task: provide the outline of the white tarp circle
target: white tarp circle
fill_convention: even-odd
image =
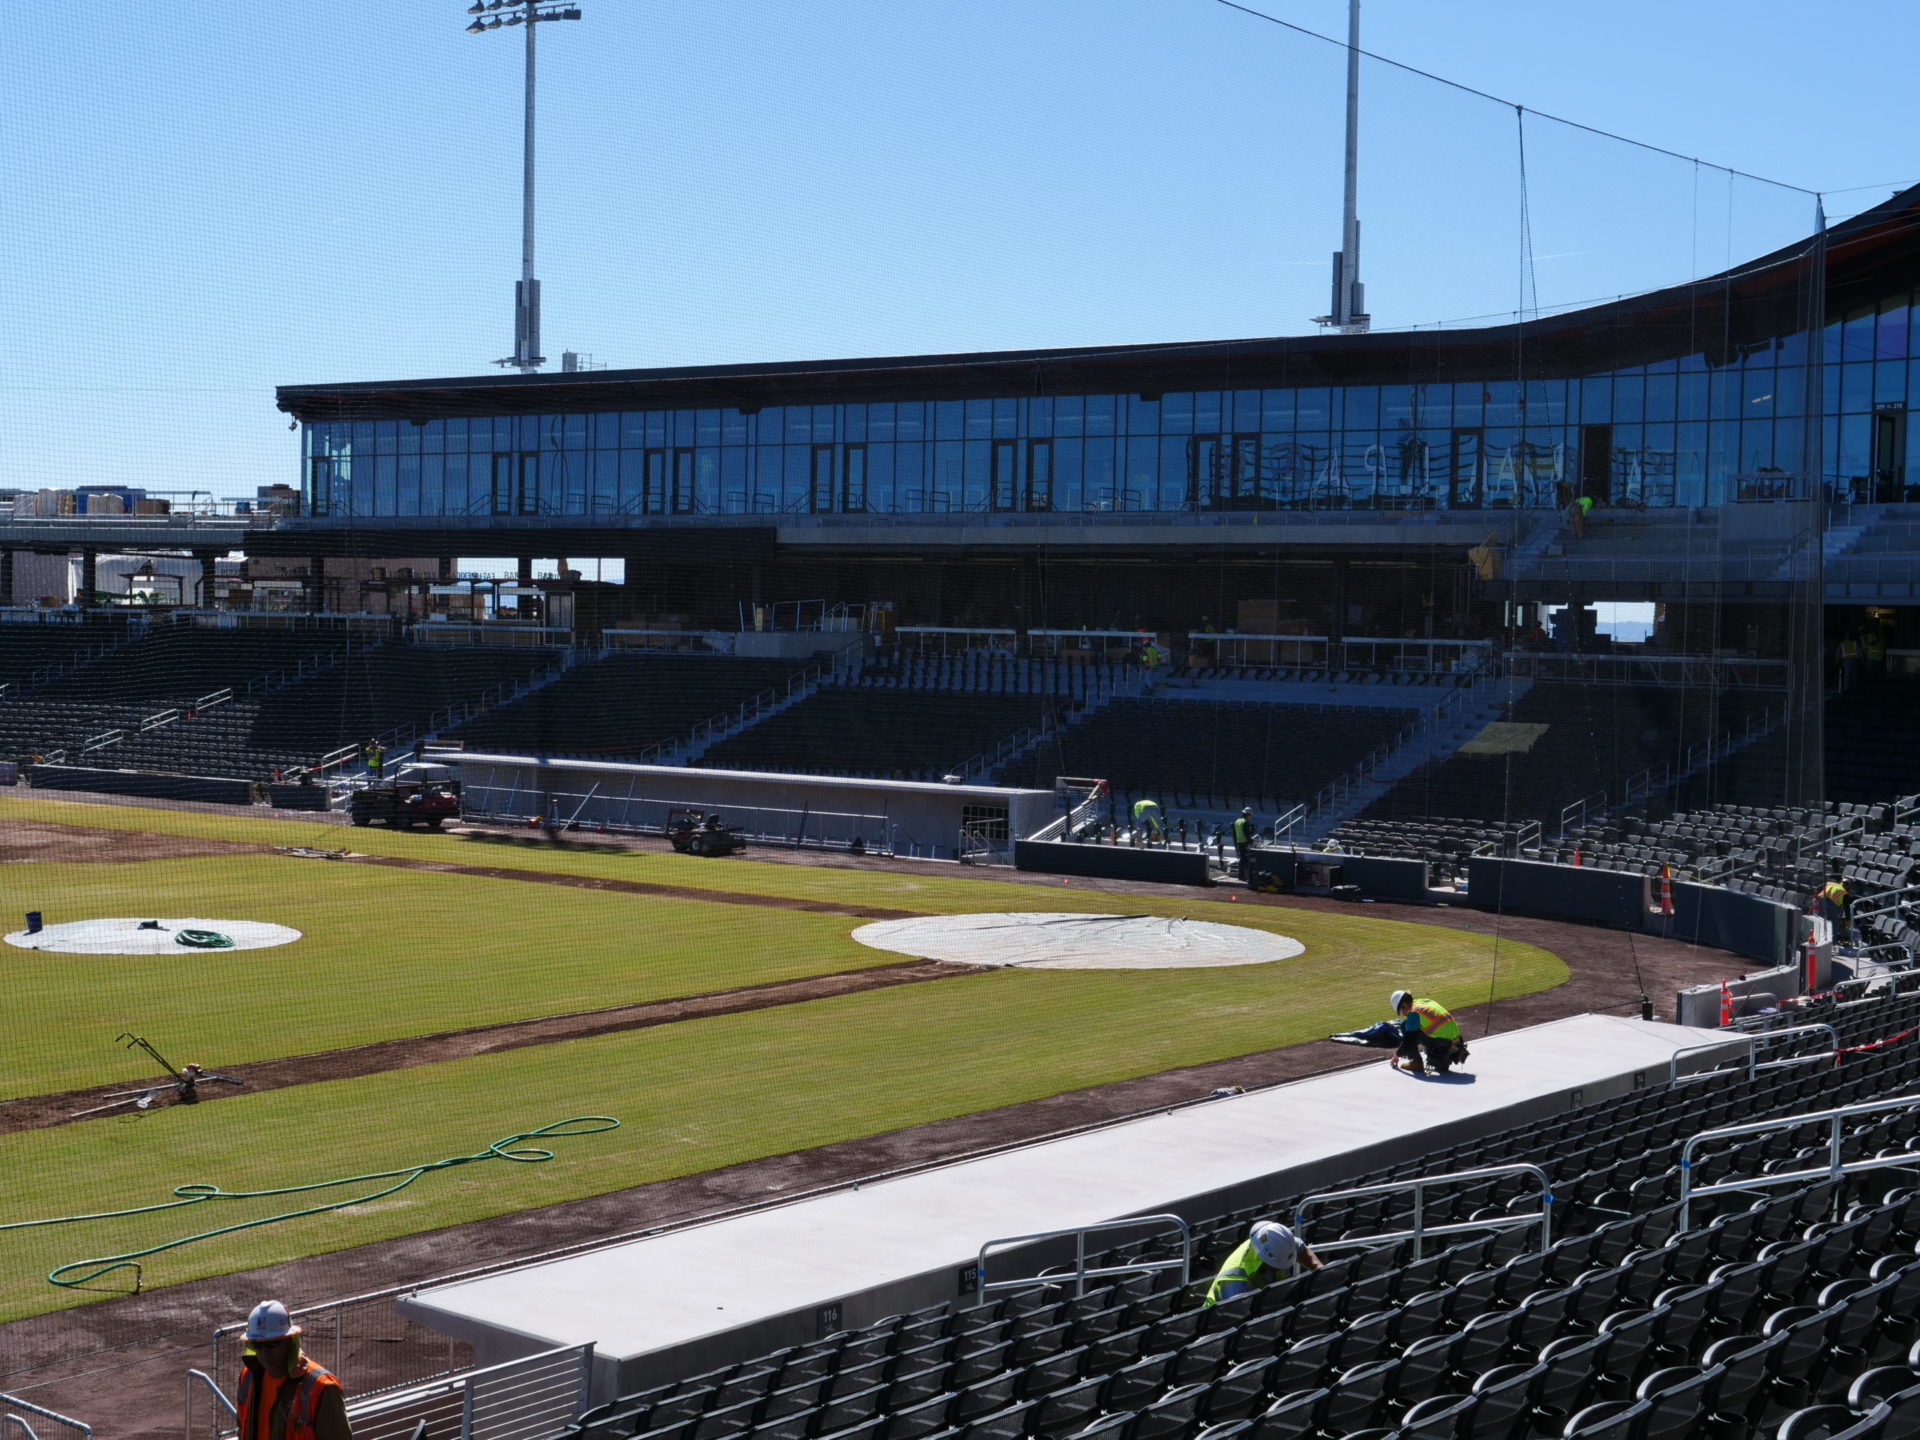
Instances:
[[[298,929],[266,922],[194,918],[146,917],[104,918],[49,925],[34,933],[23,930],[4,935],[9,946],[54,953],[109,955],[217,955],[232,950],[260,949],[287,944],[302,937]],[[232,946],[201,947],[180,943],[180,931],[210,932],[232,939]]]
[[[1162,916],[1037,912],[1010,912],[929,916],[867,924],[852,931],[854,940],[871,947],[945,962],[1052,969],[1150,969],[1219,967],[1268,963],[1302,954],[1305,945],[1289,937],[1251,928]]]

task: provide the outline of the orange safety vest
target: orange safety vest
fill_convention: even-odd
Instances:
[[[1409,1012],[1418,1018],[1424,1035],[1435,1038],[1458,1038],[1460,1032],[1450,1013],[1436,1002],[1424,999],[1414,1000]]]
[[[303,1369],[298,1376],[289,1375],[283,1386],[292,1386],[292,1400],[287,1412],[284,1440],[319,1440],[314,1422],[322,1392],[327,1388],[340,1389],[340,1382],[328,1371],[302,1356]],[[255,1387],[255,1372],[252,1366],[244,1365],[239,1382],[237,1401],[239,1440],[257,1440],[256,1420],[252,1413]]]

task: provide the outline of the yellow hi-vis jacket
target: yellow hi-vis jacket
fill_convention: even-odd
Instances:
[[[1250,1238],[1231,1253],[1209,1287],[1204,1304],[1209,1307],[1251,1289],[1261,1288],[1275,1279],[1275,1272],[1261,1260]],[[1231,1294],[1222,1294],[1230,1288]]]
[[[1449,1012],[1437,1002],[1429,999],[1415,999],[1408,1016],[1417,1020],[1424,1037],[1442,1039],[1459,1039],[1461,1033],[1457,1024]]]

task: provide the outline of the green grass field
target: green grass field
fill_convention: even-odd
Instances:
[[[176,1183],[208,1182],[233,1191],[308,1183],[477,1152],[498,1138],[583,1113],[617,1116],[619,1131],[554,1142],[555,1160],[531,1166],[492,1160],[429,1175],[379,1202],[176,1249],[147,1261],[145,1289],[380,1240],[1313,1038],[1378,1017],[1393,985],[1473,998],[1526,994],[1564,981],[1565,965],[1537,947],[1395,921],[1194,899],[1107,895],[1071,888],[766,864],[320,827],[315,824],[6,798],[0,817],[276,844],[304,844],[926,911],[1031,909],[1176,914],[1274,929],[1303,941],[1305,954],[1273,965],[1192,971],[997,971],[479,1057],[0,1137],[0,1223],[158,1203]],[[0,952],[9,1011],[6,1094],[31,1094],[151,1074],[111,1039],[131,1026],[177,1058],[218,1065],[897,961],[848,938],[860,919],[256,854],[115,863],[0,866],[6,911],[43,908],[49,921],[152,912],[273,920],[305,931],[302,941],[277,950],[145,959]],[[297,1207],[289,1199],[209,1203],[156,1215],[0,1233],[0,1320],[100,1298],[46,1284],[47,1269]],[[380,1188],[369,1185],[305,1199],[308,1204]]]

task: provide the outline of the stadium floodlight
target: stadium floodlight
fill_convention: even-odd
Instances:
[[[507,25],[524,27],[526,38],[525,61],[523,151],[523,212],[521,274],[515,289],[514,349],[512,356],[494,363],[530,374],[546,362],[540,354],[540,285],[534,274],[536,36],[539,22],[581,19],[578,6],[553,4],[551,0],[474,0],[465,13],[476,16],[489,11],[488,19],[476,19],[464,28],[469,33],[482,33]],[[490,12],[509,10],[505,17]]]
[[[1365,333],[1370,327],[1370,317],[1365,310],[1364,289],[1359,277],[1360,226],[1357,211],[1360,51],[1360,0],[1349,0],[1343,203],[1341,247],[1333,256],[1332,305],[1329,314],[1315,318],[1315,323],[1329,326],[1342,333]]]

